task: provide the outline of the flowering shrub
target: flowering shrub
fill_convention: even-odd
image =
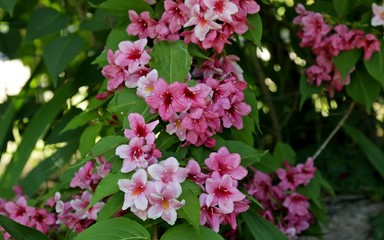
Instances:
[[[29,123],[30,115],[15,119],[22,134],[22,141],[0,177],[0,235],[5,239],[20,239],[24,234],[33,239],[141,239],[203,239],[296,239],[301,235],[320,235],[324,229],[326,209],[322,201],[323,193],[334,197],[334,191],[320,173],[321,167],[315,161],[341,127],[359,145],[377,171],[384,176],[384,167],[378,160],[383,156],[382,151],[359,130],[345,123],[357,102],[370,114],[372,106],[380,106],[383,81],[383,58],[382,33],[372,28],[382,25],[382,7],[371,1],[367,4],[325,0],[305,5],[298,3],[294,7],[273,1],[235,0],[125,0],[94,1],[84,4],[65,5],[81,17],[72,19],[57,10],[61,6],[38,1],[45,6],[34,11],[24,33],[25,49],[34,48],[44,62],[50,79],[49,90],[55,93],[50,100],[48,90],[43,94],[41,106]],[[326,105],[330,102],[343,110],[349,101],[350,106],[337,124],[329,136],[323,140],[321,132],[308,131],[322,124],[314,124],[312,109],[290,120],[298,107],[297,89],[301,91],[300,109],[309,97]],[[21,110],[23,101],[30,97],[29,88],[44,86],[47,75],[40,72],[44,65],[36,65],[27,88],[19,95],[26,98],[13,98],[0,121],[6,129]],[[22,171],[38,139],[53,147],[49,156],[24,176]],[[274,82],[271,78],[294,78],[300,75],[301,81],[279,82],[279,91],[295,90],[279,96],[284,102],[278,110],[273,103]],[[361,5],[361,11],[372,11],[372,18],[347,19],[347,14]],[[11,14],[16,1],[11,0],[6,9],[9,23],[14,23]],[[0,148],[10,139],[6,130],[0,129]],[[333,3],[332,11],[322,8],[320,2]],[[284,100],[291,95],[295,98],[294,106]],[[269,60],[262,54],[278,52]],[[280,34],[282,41],[270,38]],[[40,22],[46,22],[48,26],[40,27]],[[295,128],[302,128],[299,133],[293,132]],[[0,37],[4,36],[0,22]]]

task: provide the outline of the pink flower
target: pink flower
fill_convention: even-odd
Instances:
[[[152,150],[152,147],[148,145],[144,145],[144,141],[142,138],[136,137],[130,141],[129,145],[123,144],[125,145],[121,145],[116,148],[116,155],[123,159],[123,165],[121,169],[121,172],[126,173],[130,172],[136,168],[147,168],[149,164],[151,164],[154,162],[149,162],[147,161],[148,157],[148,153]]]
[[[145,66],[141,65],[139,67],[134,70],[131,69],[131,72],[130,72],[128,77],[125,81],[125,86],[129,88],[134,88],[138,87],[138,82],[140,78],[147,75],[150,71],[150,69]]]
[[[303,47],[308,46],[315,48],[319,46],[321,42],[323,37],[330,31],[330,27],[324,22],[323,17],[321,14],[317,13],[312,13],[308,15],[303,17],[302,20],[303,28],[302,41],[299,45]]]
[[[175,186],[175,188],[180,188],[180,192],[181,190],[180,182],[181,184],[185,179],[188,173],[188,170],[184,168],[179,168],[179,163],[176,158],[172,157],[170,157],[165,160],[162,161],[157,164],[154,164],[148,167],[148,172],[151,176],[154,179],[161,182],[156,182],[156,184],[158,183],[162,183],[162,184]]]
[[[373,26],[377,26],[384,25],[384,6],[380,6],[375,3],[373,3],[372,6],[372,11],[374,14],[373,18],[371,20],[371,25]]]
[[[119,49],[115,54],[115,60],[116,64],[125,67],[123,66],[128,66],[130,72],[132,72],[136,70],[140,65],[144,65],[148,64],[151,58],[147,51],[143,48],[145,47],[147,43],[147,39],[140,39],[132,43],[131,41],[123,41],[119,43]]]
[[[225,215],[224,223],[228,223],[230,224],[232,229],[237,229],[237,223],[236,218],[240,213],[245,212],[249,209],[249,205],[250,201],[246,198],[245,197],[242,201],[236,202],[234,204],[234,210],[232,213],[226,214]]]
[[[181,120],[178,114],[174,113],[170,119],[169,118],[169,123],[166,127],[166,132],[170,134],[170,135],[175,134],[176,134],[180,141],[184,141],[186,138],[186,130],[181,124]]]
[[[218,19],[218,15],[211,9],[208,10],[204,12],[200,12],[200,5],[197,4],[192,7],[191,12],[191,16],[187,23],[184,24],[184,27],[194,26],[195,24],[194,31],[194,35],[201,41],[203,41],[210,30],[211,29],[219,29],[221,28],[220,24],[216,23],[215,20]]]
[[[208,100],[208,98],[212,91],[210,87],[205,84],[199,83],[193,87],[187,87],[186,84],[182,84],[183,90],[182,88],[183,94],[178,98],[174,100],[180,104],[185,106],[185,110],[189,109],[191,107],[202,108],[206,108]]]
[[[148,199],[151,205],[147,212],[148,218],[152,219],[156,219],[160,217],[164,220],[170,225],[174,225],[177,218],[176,210],[180,209],[185,203],[185,200],[179,201],[175,199],[180,196],[181,192],[181,188],[175,187],[175,185],[169,185],[166,187],[164,187],[153,192],[148,194]]]
[[[107,88],[108,91],[113,91],[123,84],[124,81],[128,79],[129,75],[128,71],[126,67],[123,67],[115,63],[115,60],[116,54],[114,54],[112,50],[108,50],[108,63],[110,64],[103,67],[102,72],[103,76],[107,78],[108,79]]]
[[[206,159],[204,163],[206,164],[208,168],[214,171],[216,171],[222,176],[226,174],[230,175],[233,179],[238,180],[240,180],[244,178],[247,174],[247,170],[243,167],[240,165],[241,159],[240,155],[236,153],[231,154],[226,147],[221,147],[216,154],[215,152],[210,153],[209,158]]]
[[[147,175],[146,171],[142,169],[138,169],[133,175],[131,180],[127,179],[119,179],[118,183],[120,190],[125,193],[124,199],[124,203],[121,210],[125,210],[133,206],[138,210],[145,211],[148,206],[148,200],[145,194],[146,188],[147,179]]]
[[[169,30],[173,33],[175,33],[181,29],[184,24],[188,21],[188,15],[190,12],[190,10],[184,3],[180,2],[176,2],[172,0],[165,0],[164,5],[165,11],[162,16],[161,21],[164,21],[169,22]]]
[[[91,193],[85,190],[82,194],[80,199],[75,199],[70,201],[71,207],[76,211],[75,214],[80,219],[84,219],[86,218],[92,220],[96,220],[97,218],[97,213],[101,211],[105,204],[104,202],[99,202],[95,204],[90,208],[87,211],[86,209],[91,201],[92,197]]]
[[[27,201],[25,197],[19,197],[16,202],[14,202],[10,201],[5,203],[4,206],[5,211],[9,214],[9,218],[20,223],[24,225],[28,225],[30,221],[30,217],[32,217],[35,213],[35,208],[31,207],[27,205]]]
[[[46,233],[49,231],[50,227],[50,225],[54,225],[56,220],[55,221],[55,216],[53,213],[49,213],[44,209],[37,209],[31,219],[31,221],[29,224],[29,226],[33,227],[40,231],[44,233]]]
[[[309,208],[309,203],[306,197],[302,195],[297,193],[293,193],[293,194],[287,196],[283,203],[283,206],[287,208],[289,212],[289,214],[295,215],[304,216],[309,214],[308,210]]]
[[[237,188],[237,181],[233,180],[231,176],[227,174],[220,176],[217,172],[213,172],[210,179],[209,177],[206,181],[206,191],[208,195],[206,199],[206,206],[213,206],[218,205],[221,211],[226,214],[234,211],[234,203],[243,200],[246,196],[240,192]]]
[[[206,203],[207,201],[207,194],[201,194],[199,198],[201,211],[200,216],[200,224],[203,225],[208,225],[213,231],[218,232],[219,232],[220,225],[224,220],[224,214],[221,209],[215,206],[211,206]]]
[[[79,187],[82,189],[90,189],[94,187],[93,185],[95,178],[94,174],[92,173],[94,168],[94,165],[92,161],[88,161],[90,162],[85,163],[85,165],[79,169],[70,183],[70,187],[75,188],[75,187]]]
[[[162,120],[167,121],[171,118],[174,112],[182,111],[186,107],[179,103],[174,100],[177,99],[183,94],[182,88],[183,90],[183,85],[176,82],[170,85],[167,84],[164,80],[160,78],[155,84],[154,89],[152,95],[148,96],[145,100],[147,104],[151,107],[152,111],[153,112],[157,110]]]
[[[100,157],[96,157],[96,161],[98,164],[98,166],[96,166],[97,174],[100,178],[104,178],[105,176],[109,174],[112,164],[107,162],[104,156],[98,156]]]
[[[376,51],[380,51],[380,43],[377,39],[373,34],[368,34],[365,36],[364,53],[364,58],[365,60],[369,60],[374,52]]]
[[[234,13],[238,12],[238,7],[233,3],[227,0],[203,0],[204,4],[209,8],[214,10],[217,16],[218,20],[222,20],[221,21],[230,23],[232,22],[232,18],[231,15],[236,14]]]
[[[313,158],[309,157],[306,162],[305,164],[298,164],[296,167],[301,177],[301,179],[300,183],[306,186],[314,176],[316,171],[316,169],[313,164]]]
[[[233,95],[230,100],[231,104],[231,108],[225,111],[223,117],[222,116],[223,125],[225,128],[229,128],[232,126],[236,127],[238,129],[242,129],[243,127],[243,121],[242,117],[245,116],[250,113],[252,109],[251,109],[250,105],[246,104],[244,101],[243,97],[239,97],[238,95]]]
[[[156,37],[155,28],[156,24],[155,20],[151,19],[148,11],[141,12],[139,16],[135,11],[131,10],[128,11],[130,21],[132,22],[127,26],[126,32],[130,35],[134,35],[134,36],[138,35],[140,39],[149,37],[152,38]]]
[[[250,14],[254,14],[260,11],[260,6],[253,0],[237,0],[233,2],[235,2],[238,1],[239,11],[246,13],[243,15]]]
[[[202,187],[205,182],[205,180],[209,177],[208,175],[201,172],[201,168],[198,162],[192,159],[190,160],[189,160],[187,165],[186,168],[188,170],[188,174],[187,177],[192,180],[198,184]]]
[[[144,119],[143,116],[137,113],[130,113],[128,116],[129,126],[130,124],[130,129],[125,129],[124,133],[125,137],[126,137],[131,140],[136,137],[143,139],[145,139],[147,145],[151,145],[154,143],[155,139],[155,135],[153,131],[156,126],[158,125],[159,121],[160,120],[156,120],[150,123],[146,124]]]
[[[158,79],[158,71],[155,69],[151,71],[145,76],[140,77],[137,83],[138,88],[137,89],[137,95],[143,98],[145,98],[152,94],[153,90],[154,90],[154,86]]]
[[[300,185],[302,181],[300,178],[299,172],[297,169],[297,168],[290,166],[286,161],[285,163],[285,167],[286,169],[279,168],[276,172],[278,177],[281,181],[278,186],[283,190],[290,190],[295,191],[298,185]]]

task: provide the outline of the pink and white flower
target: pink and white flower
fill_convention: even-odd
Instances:
[[[132,43],[131,41],[123,41],[119,43],[119,50],[116,51],[115,56],[115,63],[120,66],[128,66],[129,72],[132,72],[136,70],[140,65],[144,65],[148,64],[151,58],[147,51],[144,49],[147,43],[147,39],[140,39]]]
[[[373,3],[372,6],[372,11],[374,15],[372,19],[371,20],[371,25],[373,26],[377,26],[384,25],[384,6],[380,6],[375,3]]]
[[[142,169],[138,169],[132,176],[132,180],[126,179],[122,179],[118,180],[118,184],[121,191],[125,193],[124,199],[124,203],[121,210],[125,210],[133,206],[138,210],[145,211],[148,206],[148,200],[146,196],[146,191],[147,175],[146,171]]]
[[[156,120],[150,123],[146,124],[144,119],[143,116],[137,113],[130,113],[128,116],[129,126],[130,124],[130,129],[125,129],[124,133],[125,137],[126,137],[131,140],[136,137],[143,139],[145,139],[147,145],[151,145],[154,143],[155,139],[155,135],[153,131],[156,126],[158,125],[159,121],[160,120]]]
[[[184,27],[195,26],[193,30],[195,35],[200,41],[204,40],[208,32],[212,29],[220,29],[221,27],[222,26],[214,21],[218,19],[218,16],[213,9],[209,9],[205,12],[201,12],[200,4],[196,4],[192,7],[191,12],[191,16],[189,20],[184,25]]]

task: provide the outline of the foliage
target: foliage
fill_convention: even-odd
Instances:
[[[25,196],[35,211],[44,207],[60,217],[59,204],[71,206],[80,199],[87,203],[81,212],[73,209],[74,214],[90,214],[79,219],[79,226],[70,226],[62,218],[57,230],[42,231],[51,239],[151,239],[180,239],[180,235],[190,239],[285,239],[299,234],[268,218],[266,202],[248,188],[259,171],[274,180],[273,187],[281,188],[276,182],[284,182],[284,172],[302,174],[306,159],[312,156],[315,160],[316,172],[292,189],[284,189],[281,196],[275,193],[268,195],[282,212],[290,210],[285,200],[298,193],[309,204],[308,213],[315,218],[304,234],[321,234],[320,224],[326,224],[326,210],[322,201],[322,196],[347,193],[358,193],[381,199],[384,192],[380,183],[384,175],[383,142],[383,109],[384,65],[383,26],[371,27],[373,0],[351,2],[344,0],[295,1],[256,1],[261,9],[247,10],[246,1],[228,1],[242,3],[245,13],[230,21],[223,16],[214,20],[228,32],[216,31],[214,23],[206,35],[197,31],[190,12],[182,24],[170,21],[164,13],[177,1],[111,0],[72,1],[18,0],[0,0],[0,58],[20,60],[31,69],[31,76],[19,94],[0,104],[0,148],[2,152],[0,174],[0,224],[14,239],[23,239],[22,235],[43,239],[40,232],[34,230],[38,224],[23,226],[8,218],[12,204]],[[165,167],[165,161],[175,157],[180,175],[184,171],[184,179],[166,186],[174,189],[177,218],[173,223],[165,216],[146,220],[131,206],[125,208],[127,193],[119,180],[133,181],[139,174],[137,168],[145,168],[146,181],[159,185],[161,181],[151,169]],[[208,162],[218,156],[238,160],[237,171],[230,179],[242,200],[233,200],[235,214],[223,213],[220,228],[204,218],[206,209],[223,211],[221,203],[207,204],[206,196],[212,197],[208,189],[225,178]],[[122,152],[132,148],[136,140],[152,149],[145,153],[160,163],[149,163],[154,168],[138,165],[127,171],[128,158]],[[189,88],[204,95],[205,104],[185,102],[164,110],[158,102],[172,92],[170,101],[181,100],[189,93],[178,94],[176,90]],[[155,136],[153,141],[144,135],[140,141],[129,136],[127,128],[135,131],[133,114],[139,114]],[[143,97],[137,88],[162,90],[154,85],[143,87],[153,76],[158,83],[162,78],[167,89],[159,98]],[[148,54],[149,58],[137,63],[128,59],[123,44],[143,45],[139,55]],[[192,116],[193,122],[184,134],[168,129],[182,124],[181,116]],[[325,31],[311,28],[304,18],[313,13]],[[207,106],[219,98],[220,91],[234,102],[220,102],[219,106]],[[139,30],[132,10],[147,21],[144,30]],[[191,137],[205,123],[196,119],[207,121],[207,131],[195,138]],[[43,159],[34,159],[34,153],[43,144]],[[91,176],[83,186],[81,174],[86,171]],[[191,169],[193,164],[202,168],[192,177]],[[148,206],[157,206],[150,193]],[[305,2],[315,2],[305,5],[305,11],[296,5]],[[159,24],[156,29],[148,18],[165,25]],[[211,79],[218,79],[219,85],[214,88]],[[18,184],[24,192],[12,191]],[[281,217],[283,213],[276,211],[271,215]],[[118,78],[117,71],[124,75],[124,80]],[[376,228],[375,237],[382,236]],[[175,120],[170,110],[180,118]],[[374,223],[381,225],[379,216]],[[320,31],[310,35],[306,31]],[[5,156],[11,156],[8,164]],[[147,18],[139,14],[148,13]],[[231,110],[233,115],[225,117]]]

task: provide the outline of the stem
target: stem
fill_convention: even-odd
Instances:
[[[152,239],[154,240],[158,240],[159,239],[158,236],[158,231],[157,226],[155,223],[153,231],[153,235]]]
[[[355,104],[355,102],[352,102],[348,109],[335,128],[330,134],[320,147],[313,156],[313,160],[315,160],[325,148],[329,142],[333,137],[336,133],[342,126],[345,122],[351,113],[353,108],[354,108]]]

